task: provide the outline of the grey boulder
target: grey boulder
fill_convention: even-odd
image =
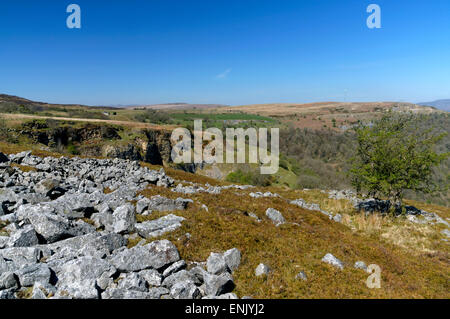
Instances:
[[[175,200],[170,199],[159,195],[155,195],[150,198],[150,201],[147,207],[149,210],[160,211],[167,211],[182,210],[186,209],[188,205],[191,201],[180,198],[178,198]]]
[[[335,222],[339,222],[339,224],[342,220],[342,215],[340,214],[336,214],[333,218],[333,219]]]
[[[46,178],[48,179],[44,179],[37,183],[34,188],[36,193],[47,195],[49,192],[58,187],[59,187],[60,183],[58,180],[50,178]]]
[[[272,208],[268,208],[266,211],[266,216],[277,226],[278,226],[285,223],[286,221],[282,214],[277,210]]]
[[[163,277],[167,277],[173,274],[174,273],[186,268],[186,263],[184,260],[180,260],[180,261],[174,263],[165,269],[163,273]]]
[[[145,197],[138,201],[137,200],[136,207],[136,212],[137,214],[141,214],[146,210],[147,210],[151,201],[147,198]]]
[[[97,278],[104,276],[112,276],[117,270],[109,263],[106,260],[94,257],[86,256],[69,261],[63,265],[57,274],[58,278],[57,287],[57,294],[62,296],[66,295],[78,299],[91,299],[98,298],[100,295],[96,282]]]
[[[186,220],[182,217],[171,214],[164,216],[155,220],[147,221],[141,223],[137,223],[135,226],[137,231],[140,236],[147,238],[157,237],[169,232],[173,231],[180,227],[181,227],[181,222]]]
[[[196,276],[192,273],[188,271],[184,270],[175,273],[165,278],[162,284],[164,287],[171,288],[175,283],[183,281],[188,282],[190,282],[194,284],[200,284],[200,282]]]
[[[52,243],[67,238],[81,235],[86,233],[95,231],[94,227],[80,220],[75,222],[71,222],[66,218],[48,211],[46,209],[47,207],[23,205],[19,207],[18,213],[19,220],[26,220],[32,225],[37,234],[41,236],[47,243]]]
[[[6,264],[14,265],[15,269],[20,268],[27,266],[31,264],[36,264],[39,260],[41,256],[42,251],[35,247],[13,247],[0,250],[0,268],[2,268],[2,258],[7,260]]]
[[[0,275],[0,290],[15,288],[19,287],[15,276],[13,272],[5,272]]]
[[[344,267],[344,265],[342,261],[341,261],[330,253],[328,253],[322,258],[322,262],[328,263],[329,264],[340,269],[343,269]]]
[[[307,276],[304,271],[300,271],[295,277],[297,279],[299,279],[305,281],[307,280]]]
[[[160,299],[162,295],[165,295],[169,293],[169,290],[161,287],[156,288],[152,288],[145,292],[138,291],[134,290],[129,290],[117,288],[109,288],[104,291],[101,295],[102,299]]]
[[[255,271],[255,275],[257,276],[268,275],[271,270],[270,270],[269,266],[266,265],[262,263],[261,263],[256,267]]]
[[[128,233],[133,231],[136,221],[135,213],[134,208],[131,204],[126,204],[117,208],[112,215],[113,219],[112,231],[116,233]]]
[[[175,283],[172,287],[171,286],[170,293],[171,297],[175,299],[200,299],[201,297],[201,293],[198,287],[190,281],[183,281]]]
[[[239,266],[241,261],[241,255],[240,251],[236,248],[232,248],[224,252],[223,257],[228,267],[231,271],[235,271]]]
[[[118,283],[118,284],[117,288],[121,289],[130,290],[134,290],[144,292],[146,292],[147,288],[146,287],[146,281],[140,274],[133,272],[131,273],[123,274],[118,278],[121,278]]]
[[[160,269],[173,263],[179,260],[180,258],[177,248],[169,240],[161,240],[159,241],[155,241],[149,244],[142,246],[136,246],[130,249],[126,249],[120,250],[112,255],[110,260],[115,267],[121,271],[129,272],[132,271],[138,271],[150,268],[156,269]]]
[[[367,264],[366,266],[365,262],[361,261],[357,261],[356,263],[355,261],[354,268],[359,269],[361,269],[365,271],[367,270]]]
[[[32,286],[36,283],[46,284],[50,283],[51,279],[52,273],[49,267],[46,264],[40,263],[34,265],[28,266],[17,271],[15,273],[19,279],[21,286],[27,287]]]
[[[26,225],[25,227],[16,231],[10,236],[9,241],[7,245],[9,247],[28,247],[36,245],[39,243],[38,239],[37,234],[34,229],[31,225]]]
[[[231,274],[227,273],[223,273],[219,275],[215,275],[206,273],[204,278],[205,282],[205,294],[212,296],[218,296],[227,293],[231,292],[235,286]]]
[[[223,254],[212,252],[214,253],[211,253],[207,260],[206,264],[207,270],[210,273],[216,275],[220,274],[229,270],[229,269],[225,260]]]
[[[157,287],[161,286],[163,278],[163,276],[157,271],[153,269],[146,269],[148,270],[143,270],[137,273],[146,281],[146,282],[148,286],[153,287]]]

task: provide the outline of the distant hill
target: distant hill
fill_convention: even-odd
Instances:
[[[427,114],[444,112],[431,107],[402,102],[320,102],[318,103],[299,104],[297,103],[279,103],[250,105],[222,108],[212,111],[220,113],[227,112],[255,114],[257,115],[275,118],[288,125],[299,128],[306,128],[324,130],[330,129],[344,131],[348,129],[360,121],[369,121],[380,116],[384,113],[389,111],[398,112],[410,112],[418,114]]]
[[[4,94],[0,94],[0,111],[2,111],[2,108],[8,107],[12,108],[13,107],[20,106],[38,110],[44,110],[50,108],[83,108],[90,109],[88,108],[95,109],[109,109],[113,110],[113,107],[101,106],[90,106],[79,104],[63,104],[34,101],[24,98],[16,96]]]
[[[420,105],[427,106],[431,106],[442,110],[449,111],[450,111],[450,99],[441,99],[443,100],[438,100],[430,102],[417,103]]]
[[[178,103],[171,103],[147,105],[120,105],[98,106],[90,106],[78,104],[54,104],[50,103],[33,101],[25,98],[4,94],[0,94],[0,112],[2,107],[9,106],[9,107],[24,106],[32,108],[41,111],[47,108],[69,108],[73,107],[77,108],[96,109],[107,109],[111,110],[118,109],[142,109],[175,110],[183,110],[202,109],[217,108],[228,107],[228,105],[216,104],[200,104]]]
[[[228,105],[216,104],[200,104],[178,103],[167,103],[165,104],[144,105],[140,105],[128,106],[125,108],[132,109],[144,109],[165,110],[172,110],[205,109],[228,107]]]

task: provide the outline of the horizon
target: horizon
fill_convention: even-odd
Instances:
[[[450,61],[443,58],[450,55],[450,42],[448,38],[450,26],[448,1],[375,1],[381,8],[381,29],[369,29],[366,24],[368,5],[374,2],[325,0],[320,3],[292,1],[277,2],[273,1],[198,1],[194,3],[185,1],[129,1],[125,3],[94,3],[84,0],[56,3],[49,1],[36,2],[27,0],[19,3],[9,1],[0,3],[0,38],[5,49],[0,51],[0,85],[2,93],[55,104],[77,104],[95,106],[133,106],[177,103],[239,105],[278,103],[357,102],[391,101],[417,104],[450,98]],[[67,29],[67,5],[75,3],[81,7],[81,29]]]
[[[0,95],[5,95],[24,99],[32,102],[48,104],[53,105],[76,105],[88,107],[107,108],[123,108],[142,107],[164,105],[216,105],[219,107],[236,107],[250,105],[260,105],[283,104],[291,104],[295,105],[327,103],[353,103],[357,104],[362,103],[404,103],[415,104],[415,105],[432,107],[438,110],[445,111],[450,111],[450,106],[439,107],[431,105],[436,102],[440,102],[444,101],[446,102],[450,101],[450,99],[442,99],[433,101],[423,102],[394,101],[333,101],[325,100],[321,101],[305,102],[285,102],[281,103],[275,102],[262,103],[248,104],[241,104],[231,105],[215,103],[202,103],[180,102],[170,102],[151,104],[96,104],[98,105],[90,104],[85,104],[73,102],[63,103],[54,102],[50,102],[43,100],[32,100],[27,98],[27,97],[0,92]],[[430,103],[429,105],[426,103]]]

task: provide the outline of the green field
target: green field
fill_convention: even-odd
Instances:
[[[226,121],[255,121],[276,122],[273,118],[266,117],[253,114],[239,113],[224,113],[220,114],[212,113],[171,113],[170,117],[176,120],[191,121],[197,119],[207,120]]]

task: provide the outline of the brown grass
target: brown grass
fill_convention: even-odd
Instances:
[[[33,287],[26,287],[28,288],[24,288],[18,292],[17,293],[17,297],[20,299],[31,299],[32,295]]]
[[[36,168],[30,166],[15,164],[17,163],[12,163],[11,166],[19,169],[23,172],[37,171]]]
[[[272,117],[276,118],[283,123],[291,125],[298,128],[307,128],[319,130],[328,129],[338,130],[341,125],[349,125],[363,119],[374,118],[394,107],[399,106],[403,109],[408,110],[413,110],[420,113],[425,113],[440,112],[429,108],[425,108],[409,103],[375,102],[358,103],[354,102],[322,102],[318,103],[298,104],[300,103],[283,103],[261,104],[227,107],[208,110],[208,112],[218,113],[222,113],[226,112],[231,113],[240,112]],[[333,127],[333,118],[336,122],[336,127]]]
[[[176,126],[166,125],[163,126],[154,124],[145,123],[134,121],[129,121],[108,120],[98,119],[76,118],[61,117],[43,116],[23,114],[1,114],[1,116],[9,121],[14,119],[15,121],[19,120],[42,119],[48,119],[60,121],[74,121],[78,122],[99,123],[103,123],[107,124],[118,125],[135,128],[147,128],[163,130],[171,130],[177,127]]]
[[[413,252],[421,252],[434,253],[433,246],[433,240],[437,238],[435,238],[435,232],[430,226],[426,225],[417,224],[411,223],[407,223],[400,225],[392,225],[383,230],[381,237],[386,239],[390,242],[396,245],[409,250]]]
[[[179,169],[168,167],[163,167],[167,175],[179,181],[184,181],[196,183],[204,184],[208,183],[213,186],[223,185],[227,185],[231,183],[218,180],[205,176],[198,175],[186,172]],[[152,164],[142,162],[141,165],[148,168],[152,169],[157,170],[161,169],[161,166],[155,165],[150,165]]]
[[[392,219],[375,216],[366,217],[354,213],[348,201],[328,199],[328,195],[316,190],[308,191],[296,191],[276,187],[260,188],[244,191],[232,189],[226,190],[217,195],[205,193],[186,195],[172,192],[165,188],[151,186],[142,193],[148,197],[158,194],[174,199],[178,197],[192,198],[195,202],[186,210],[173,213],[186,218],[179,229],[161,237],[174,241],[185,261],[205,261],[211,252],[220,252],[236,246],[242,253],[242,263],[234,275],[237,296],[247,295],[258,298],[450,298],[450,263],[448,243],[442,242],[438,227],[414,225],[402,219]],[[360,259],[369,264],[378,264],[382,270],[382,289],[368,289],[364,283],[368,275],[364,271],[353,269],[352,264]],[[333,222],[321,213],[302,209],[287,202],[298,198],[320,204],[321,208],[331,212],[343,214],[343,224]],[[199,183],[224,184],[212,179],[168,168],[166,172],[174,178]],[[265,216],[265,210],[270,207],[280,210],[289,223],[276,228]],[[346,263],[346,268],[341,271],[320,261],[328,251]],[[251,191],[269,191],[279,193],[284,198],[270,198],[252,199],[247,194]],[[268,264],[273,270],[267,278],[254,277],[254,269],[261,262]],[[419,208],[438,213],[445,219],[450,215],[448,208],[417,203]],[[137,216],[140,221],[157,218],[168,213],[155,212],[148,217]],[[308,276],[308,281],[296,280],[294,275],[303,270]],[[251,211],[263,220],[259,223],[247,216]],[[141,239],[137,238],[129,242],[130,247],[137,244]],[[201,208],[202,204],[208,205],[209,213]],[[186,238],[185,233],[191,233],[191,239]],[[0,142],[0,152],[5,145]],[[161,168],[144,164],[155,169]],[[13,153],[23,150],[14,149]]]
[[[356,232],[347,226],[333,222],[320,213],[305,210],[287,203],[284,199],[278,198],[251,199],[247,196],[239,196],[233,189],[224,191],[220,195],[198,194],[190,196],[196,203],[184,211],[174,213],[186,218],[181,229],[161,237],[170,239],[177,245],[183,258],[189,261],[205,261],[211,252],[218,252],[235,247],[241,250],[243,258],[241,265],[234,275],[237,287],[236,291],[239,296],[249,295],[255,298],[445,298],[450,297],[448,283],[449,275],[448,248],[441,256],[428,252],[418,255],[377,235],[377,229],[383,229],[385,221],[373,217],[366,220],[355,218],[361,230]],[[352,267],[353,263],[358,260],[378,264],[382,269],[382,289],[370,289],[365,286],[367,274]],[[287,224],[276,227],[264,217],[265,211],[269,206],[281,211],[288,222],[294,222],[300,225]],[[348,265],[342,272],[321,262],[321,258],[329,251]],[[157,194],[172,198],[180,197],[180,194],[156,187],[151,187],[142,193],[148,197]],[[254,276],[254,269],[261,262],[267,263],[274,271],[266,278],[258,278]],[[305,271],[309,279],[305,282],[294,279],[295,275],[301,270]],[[298,197],[298,192],[277,189],[279,193],[283,193],[293,198]],[[260,224],[245,214],[251,211],[263,220]],[[148,219],[156,218],[167,213],[153,213]],[[205,203],[209,209],[209,213],[200,207]],[[184,234],[188,232],[192,235],[189,241]],[[318,193],[312,193],[311,197],[319,198]],[[344,204],[337,204],[338,209],[343,209]],[[333,203],[323,198],[331,207]]]

